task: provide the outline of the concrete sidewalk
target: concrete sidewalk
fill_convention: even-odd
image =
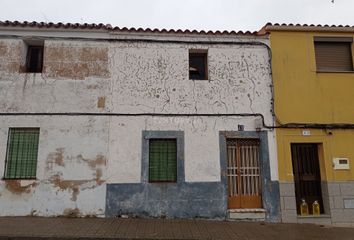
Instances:
[[[121,219],[77,218],[53,218],[31,217],[4,217],[0,219],[0,239],[90,239],[190,239],[201,239],[205,240],[212,239],[253,240],[259,239],[266,240],[270,239],[303,240],[324,240],[329,239],[354,240],[354,228],[344,228],[326,227],[308,224],[281,224],[259,223],[240,222],[201,220],[175,220],[153,219]]]

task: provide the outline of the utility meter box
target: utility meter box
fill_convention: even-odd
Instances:
[[[333,168],[336,170],[346,170],[350,169],[349,162],[349,158],[334,158],[333,161]]]

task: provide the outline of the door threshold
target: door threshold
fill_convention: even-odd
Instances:
[[[228,209],[228,219],[231,220],[237,220],[256,221],[264,221],[266,216],[266,211],[265,209],[257,208],[251,208],[249,209]]]
[[[231,213],[265,213],[266,211],[265,209],[261,208],[240,208],[236,209],[228,209],[228,212]]]

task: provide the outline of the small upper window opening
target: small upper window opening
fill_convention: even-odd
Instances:
[[[32,44],[29,43],[27,47],[26,66],[26,72],[33,73],[38,73],[42,72],[43,66],[43,48],[44,50],[43,42],[38,42],[40,43]]]
[[[208,79],[207,56],[207,51],[205,50],[191,50],[189,53],[189,79],[196,80],[206,80]]]

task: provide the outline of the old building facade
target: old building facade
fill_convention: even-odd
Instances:
[[[275,102],[275,112],[278,129],[276,129],[279,169],[282,222],[309,222],[314,223],[353,226],[354,220],[354,172],[352,159],[354,158],[354,103],[353,44],[354,31],[353,27],[331,26],[270,25],[266,28],[270,33],[270,39],[272,51],[272,61]],[[301,216],[300,207],[303,198],[309,206],[309,215]],[[320,206],[320,215],[313,215],[312,204],[316,199]]]
[[[0,106],[1,110],[0,137],[0,172],[4,174],[0,184],[1,216],[37,215],[42,216],[105,216],[110,217],[124,215],[147,217],[191,218],[195,217],[212,218],[253,218],[270,221],[278,221],[280,214],[278,178],[274,130],[267,127],[273,125],[270,53],[267,36],[255,33],[170,31],[119,29],[104,25],[78,25],[2,22],[0,28]]]

